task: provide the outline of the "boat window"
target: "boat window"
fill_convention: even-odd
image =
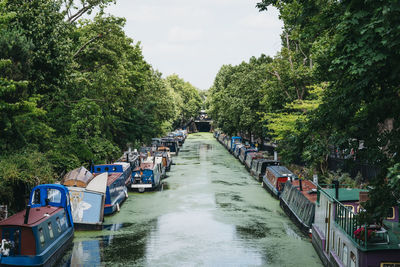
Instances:
[[[42,228],[39,228],[39,233],[40,243],[42,247],[45,243],[45,240],[43,230]]]
[[[352,251],[350,254],[350,267],[356,267],[356,257],[354,253]]]
[[[99,166],[96,170],[97,170],[98,173],[99,171],[100,173],[101,169]]]
[[[393,207],[389,208],[389,210],[388,215],[386,219],[391,220],[395,219],[395,209],[396,208]]]
[[[48,227],[50,238],[54,238],[54,234],[52,229],[52,225],[50,221],[48,224]]]
[[[105,167],[105,171],[108,171],[110,169],[107,167]]]
[[[36,189],[33,194],[32,197],[32,201],[31,199],[32,204],[40,204],[40,189]]]
[[[116,171],[117,169],[115,165],[112,169],[112,171]]]
[[[60,219],[58,216],[56,219],[57,226],[57,230],[60,234],[61,230],[61,224]]]
[[[346,244],[343,244],[343,254],[342,261],[344,264],[344,266],[348,266],[348,264],[346,263],[348,263],[347,259],[348,259],[347,255],[348,257],[348,250]]]
[[[20,230],[18,229],[14,231],[13,240],[14,244],[13,251],[14,249],[13,254],[15,255],[19,254],[20,244]]]
[[[7,229],[3,229],[2,239],[6,239],[9,240],[10,238],[10,232],[9,231],[11,230]]]
[[[64,214],[60,221],[61,225],[62,228],[65,224],[66,227],[66,219],[65,214]]]
[[[61,192],[59,190],[55,189],[48,189],[47,192],[47,198],[48,198],[50,202],[57,203],[61,203]]]

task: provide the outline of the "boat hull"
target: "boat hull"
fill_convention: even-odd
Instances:
[[[271,192],[271,195],[277,199],[279,199],[280,194],[281,192],[276,189],[270,182],[266,177],[267,176],[264,176],[262,182],[263,182],[263,186],[270,194]]]
[[[71,246],[74,235],[74,231],[72,227],[65,232],[48,248],[39,255],[19,256],[2,257],[0,261],[2,267],[3,266],[54,266],[56,262],[60,259],[64,252]]]

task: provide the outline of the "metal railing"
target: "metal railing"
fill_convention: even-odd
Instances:
[[[362,248],[367,248],[368,234],[367,225],[361,223],[359,217],[350,208],[339,202],[336,198],[329,195],[323,189],[335,188],[335,184],[317,184],[317,204],[319,204],[321,192],[327,196],[332,202],[335,206],[334,223],[339,227],[357,244]],[[341,187],[345,187],[349,185],[340,184]]]
[[[356,243],[361,247],[367,248],[368,240],[369,239],[368,232],[368,228],[366,224],[361,223],[358,216],[351,210],[340,202],[336,201],[336,206],[334,219],[336,224]]]

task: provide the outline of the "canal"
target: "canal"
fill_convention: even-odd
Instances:
[[[272,198],[232,155],[208,133],[191,134],[183,146],[167,179],[165,179],[162,191],[146,193],[130,193],[127,201],[123,204],[119,213],[105,219],[106,228],[102,231],[76,232],[72,248],[65,254],[60,265],[65,266],[322,266],[320,261],[309,239],[303,236],[281,209],[277,200]]]

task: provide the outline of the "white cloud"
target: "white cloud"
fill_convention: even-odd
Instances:
[[[280,48],[280,36],[282,23],[278,18],[278,13],[276,9],[270,7],[267,12],[260,12],[254,7],[259,0],[159,0],[117,0],[117,4],[107,9],[109,13],[128,18],[125,28],[127,35],[136,41],[140,41],[145,58],[153,67],[166,75],[176,73],[197,87],[207,89],[212,85],[217,71],[224,64],[238,64],[242,61],[246,61],[252,56],[258,56],[263,53],[273,57]]]
[[[202,39],[203,35],[203,30],[201,29],[191,29],[179,27],[180,26],[175,26],[168,31],[168,41],[171,42],[188,42],[199,41]]]
[[[245,27],[248,27],[258,29],[278,29],[282,27],[283,23],[275,18],[271,16],[269,16],[265,13],[258,13],[260,14],[249,15],[243,18],[239,21],[239,24]]]

